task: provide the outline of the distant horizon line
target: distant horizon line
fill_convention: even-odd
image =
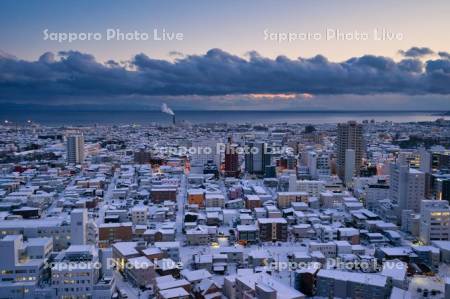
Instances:
[[[101,104],[86,104],[82,105],[74,104],[55,104],[19,103],[3,102],[5,103],[0,103],[0,107],[4,111],[33,111],[37,112],[48,111],[60,111],[83,112],[160,112],[162,113],[159,107],[152,107],[141,104],[133,104],[128,106],[123,104],[111,104],[107,105]],[[348,109],[344,109],[310,108],[306,108],[290,109],[286,108],[282,109],[258,109],[242,107],[243,108],[216,108],[212,109],[204,108],[189,108],[183,107],[177,108],[172,106],[172,109],[176,112],[226,112],[228,111],[233,112],[237,111],[246,112],[276,112],[299,113],[305,112],[314,113],[334,113],[357,112],[369,112],[373,113],[386,112],[413,112],[446,113],[450,113],[450,108],[434,109]]]
[[[332,110],[322,109],[308,110],[310,109],[300,110],[292,110],[282,109],[278,110],[274,109],[255,110],[251,109],[173,109],[175,113],[192,112],[270,112],[293,113],[335,113],[368,112],[372,113],[391,112],[403,112],[407,113],[418,112],[422,113],[426,112],[433,113],[445,113],[450,112],[450,108],[449,110],[443,109],[445,110],[399,110],[395,109],[389,110],[357,110],[353,109],[351,110],[347,109],[343,110],[334,109]],[[128,109],[130,110],[122,109],[87,109],[65,108],[36,109],[30,108],[13,108],[11,109],[3,109],[3,111],[26,111],[28,112],[33,111],[37,112],[54,111],[81,112],[115,112],[124,113],[135,112],[144,113],[148,112],[165,114],[159,110],[146,110]]]
[[[47,111],[60,111],[83,112],[161,112],[160,108],[136,104],[130,107],[126,107],[122,104],[105,105],[101,104],[85,104],[84,107],[78,107],[81,105],[73,104],[52,105],[46,104],[36,104],[32,103],[28,104],[11,103],[5,102],[7,103],[0,103],[0,106],[3,111],[34,111],[38,112]],[[309,112],[313,113],[316,112],[340,113],[347,112],[369,112],[373,113],[382,112],[415,112],[446,113],[450,112],[450,108],[446,109],[362,109],[335,109],[317,108],[313,109],[309,108],[301,109],[250,109],[246,108],[236,109],[229,109],[225,108],[221,109],[217,108],[212,109],[198,108],[194,109],[182,108],[171,108],[176,112],[223,112],[232,111],[253,112],[286,112],[290,113]]]

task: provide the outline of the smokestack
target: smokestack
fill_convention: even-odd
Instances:
[[[161,112],[171,115],[172,115],[172,120],[174,126],[175,124],[175,114],[172,109],[169,108],[166,103],[163,103],[161,107]]]

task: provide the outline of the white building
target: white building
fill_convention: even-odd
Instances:
[[[145,225],[147,224],[148,212],[148,208],[145,206],[136,206],[131,209],[131,213],[132,223],[135,225]]]
[[[386,276],[375,274],[348,272],[336,270],[331,270],[321,269],[317,275],[317,291],[316,295],[320,297],[329,298],[365,298],[384,299],[389,294],[388,285],[388,280]]]
[[[304,294],[287,285],[265,273],[253,273],[253,271],[243,272],[236,275],[228,276],[225,277],[223,290],[226,297],[239,299],[250,298],[267,298],[300,299],[305,298]]]
[[[319,178],[322,178],[327,177],[331,175],[330,163],[330,159],[329,154],[323,153],[317,157],[317,174]]]
[[[309,253],[311,253],[317,251],[322,253],[325,257],[330,258],[335,258],[337,254],[337,246],[335,242],[330,242],[325,243],[313,242],[312,241],[309,245]]]
[[[51,272],[52,288],[55,288],[57,298],[111,298],[114,287],[114,279],[101,279],[100,271],[101,265],[98,254],[98,250],[92,245],[72,245],[66,250],[59,253],[52,265]]]
[[[154,246],[158,248],[162,251],[166,253],[167,257],[173,260],[174,261],[179,261],[180,259],[179,250],[180,246],[180,242],[176,241],[171,241],[173,242],[156,242],[155,241]]]
[[[217,140],[203,139],[197,139],[192,142],[192,154],[190,158],[190,162],[192,166],[199,167],[203,168],[203,167],[208,161],[212,161],[215,165],[219,166],[221,161],[221,157],[219,147],[221,142]]]
[[[450,209],[448,201],[432,200],[423,200],[421,204],[420,231],[420,238],[424,243],[428,244],[432,241],[446,241],[450,240]]]
[[[34,298],[34,291],[37,287],[39,282],[43,277],[44,266],[46,261],[53,249],[52,238],[31,238],[25,242],[22,235],[9,235],[0,240],[0,298]]]
[[[55,218],[47,219],[43,219],[17,220],[4,220],[0,221],[0,235],[23,235],[24,238],[34,238],[49,237],[53,238],[53,245],[56,251],[67,248],[71,242],[71,228],[68,222],[62,218]]]
[[[321,193],[325,191],[325,182],[321,180],[299,180],[297,181],[296,182],[296,188],[292,191],[304,192],[308,193],[309,196],[314,197],[319,197]]]
[[[334,192],[327,190],[327,191],[320,193],[320,197],[319,198],[321,207],[326,208],[338,208],[342,207],[344,200],[344,198],[349,196],[351,195],[347,192]]]
[[[420,203],[423,198],[424,200],[425,190],[425,175],[423,172],[409,168],[409,166],[401,163],[391,164],[390,173],[390,198],[399,205],[399,210],[412,210],[417,213],[420,212]]]
[[[225,202],[225,198],[223,194],[215,193],[206,193],[205,196],[205,207],[217,207],[224,208]]]

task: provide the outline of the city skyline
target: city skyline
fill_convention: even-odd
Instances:
[[[421,1],[234,0],[218,1],[134,0],[128,1],[90,0],[2,0],[0,10],[0,299],[287,299],[344,298],[385,299],[450,299],[450,34],[450,1],[444,0]]]

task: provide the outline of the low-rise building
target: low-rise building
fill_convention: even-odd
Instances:
[[[287,241],[288,235],[288,225],[286,219],[282,218],[261,218],[257,220],[259,229],[261,242],[262,241],[266,242],[271,241]]]

